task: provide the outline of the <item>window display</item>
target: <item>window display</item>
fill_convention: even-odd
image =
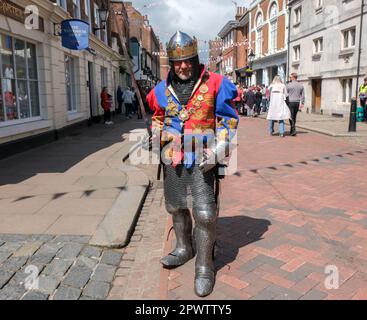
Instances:
[[[40,116],[37,68],[36,46],[23,40],[17,39],[5,34],[0,34],[0,81],[1,85],[0,98],[0,121],[9,121],[21,119],[26,119]]]

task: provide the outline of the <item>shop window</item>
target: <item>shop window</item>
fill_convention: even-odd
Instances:
[[[33,44],[4,34],[0,34],[0,81],[1,85],[0,96],[0,122],[32,118],[40,116],[40,108],[37,69],[36,46]]]

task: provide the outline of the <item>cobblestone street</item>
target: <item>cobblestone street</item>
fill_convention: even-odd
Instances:
[[[109,292],[111,283],[122,256],[121,252],[114,250],[105,250],[87,245],[89,236],[60,236],[36,235],[29,236],[25,235],[0,235],[0,261],[1,265],[0,274],[0,300],[8,299],[39,300],[53,299],[57,300],[96,299],[106,299]],[[37,290],[27,290],[25,286],[28,282],[27,277],[32,276],[33,270],[26,270],[31,266],[36,267],[35,272],[39,274]]]

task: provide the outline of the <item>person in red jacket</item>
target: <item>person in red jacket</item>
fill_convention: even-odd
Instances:
[[[104,123],[108,125],[113,124],[111,120],[111,110],[110,112],[111,104],[111,96],[108,92],[107,87],[104,87],[101,93],[101,105],[104,111]]]
[[[240,114],[242,110],[242,106],[243,102],[242,99],[243,91],[240,85],[237,85],[237,90],[238,94],[237,97],[233,100],[235,104],[238,114]]]

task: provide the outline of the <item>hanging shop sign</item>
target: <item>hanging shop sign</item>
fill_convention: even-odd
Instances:
[[[74,50],[84,50],[89,48],[89,25],[87,22],[77,19],[72,19],[68,20],[64,20],[61,24],[61,28],[62,46],[69,49]]]

